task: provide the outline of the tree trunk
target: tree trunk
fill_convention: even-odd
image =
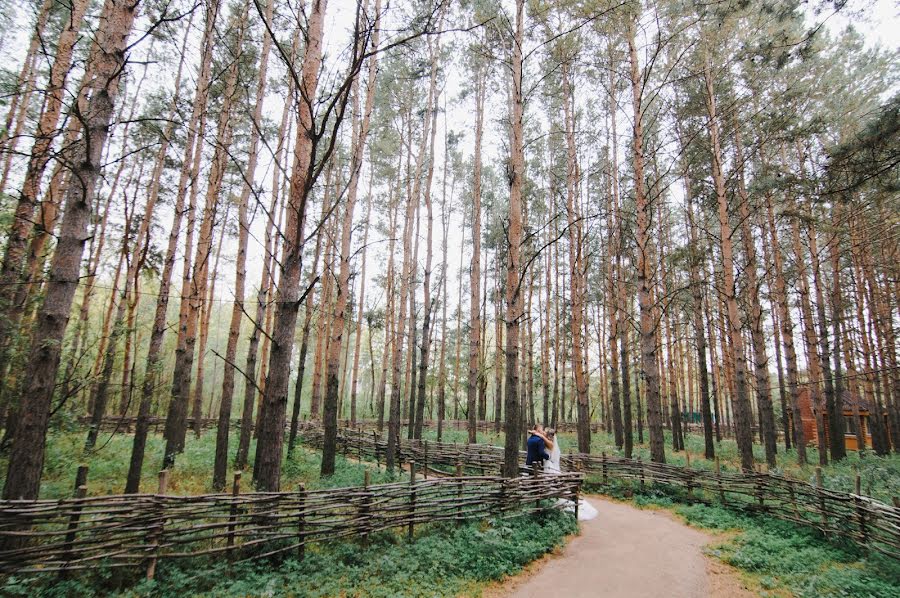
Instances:
[[[33,228],[35,208],[38,202],[41,181],[47,165],[52,157],[52,144],[58,130],[57,126],[63,105],[66,81],[71,68],[74,49],[88,4],[88,0],[72,0],[70,18],[66,19],[57,42],[57,51],[50,69],[44,101],[19,198],[13,214],[13,222],[7,233],[6,246],[0,271],[0,364],[4,364],[0,376],[4,375],[8,363],[7,352],[11,344],[10,336],[14,334],[20,323],[23,310],[21,305],[15,305],[13,301],[20,282],[28,239]],[[75,97],[76,105],[84,110],[87,99],[83,94],[90,85],[87,72],[84,86]],[[38,17],[38,24],[42,30],[47,18],[42,11]],[[15,111],[11,106],[10,115]],[[77,111],[73,109],[73,119]]]
[[[73,154],[77,159],[74,174],[81,183],[70,185],[66,193],[65,208],[58,244],[52,260],[45,299],[37,315],[30,353],[31,374],[27,392],[23,394],[22,409],[9,459],[8,471],[3,495],[4,499],[38,499],[50,409],[60,358],[61,347],[78,282],[84,245],[86,240],[96,182],[100,174],[103,150],[107,140],[126,58],[127,44],[138,8],[134,0],[107,0],[103,7],[91,57],[85,72],[87,99],[83,115],[84,129]]]
[[[222,183],[225,174],[233,133],[231,114],[237,86],[239,60],[234,59],[229,67],[222,105],[217,126],[216,143],[209,174],[208,183],[197,243],[196,255],[192,265],[186,316],[179,329],[179,341],[176,353],[170,404],[165,425],[166,446],[163,461],[163,468],[170,468],[174,465],[176,455],[183,451],[186,433],[186,420],[190,397],[191,379],[200,314],[206,297],[214,226]],[[238,32],[237,43],[238,53],[243,39],[243,19],[237,17]],[[214,4],[210,9],[213,21],[218,14],[218,0],[213,0]],[[211,29],[215,31],[214,22]]]
[[[744,272],[746,280],[744,287],[745,300],[750,310],[749,317],[751,341],[753,349],[757,404],[760,418],[760,433],[764,445],[767,464],[771,469],[776,466],[777,440],[770,388],[769,367],[764,328],[764,317],[759,296],[762,283],[758,280],[756,247],[750,225],[751,219],[748,193],[744,179],[744,160],[740,132],[740,127],[735,117],[735,137],[736,159],[738,171],[737,181],[742,242],[746,261]]]
[[[478,357],[481,343],[480,334],[481,330],[480,315],[480,296],[481,220],[482,152],[484,105],[487,91],[485,67],[480,67],[475,74],[475,130],[472,190],[472,260],[470,266],[470,304],[469,347],[467,395],[468,443],[473,443],[477,441],[476,427],[477,423],[476,398],[478,379]]]
[[[312,162],[315,150],[313,135],[315,131],[313,108],[322,60],[323,27],[327,0],[314,0],[311,4],[306,38],[307,45],[301,66],[300,93],[301,99],[292,170],[279,284],[276,294],[276,307],[272,347],[263,401],[258,419],[259,427],[254,477],[258,491],[279,491],[289,375],[295,325],[299,306],[300,267],[303,245],[303,231],[308,197],[315,180]]]
[[[638,263],[637,268],[638,295],[640,310],[640,326],[642,375],[646,382],[648,423],[650,434],[651,459],[655,462],[665,463],[664,440],[660,410],[659,377],[656,353],[657,341],[657,326],[653,313],[651,268],[653,248],[650,236],[651,207],[644,186],[642,79],[635,44],[635,22],[630,22],[628,30],[628,41],[630,64],[630,75],[634,116],[633,135],[633,166],[634,170],[637,228],[636,235]]]
[[[369,72],[365,107],[359,125],[354,127],[356,134],[354,140],[350,168],[350,180],[348,184],[348,194],[345,202],[341,238],[340,266],[337,281],[335,301],[330,334],[327,339],[326,393],[324,407],[324,435],[321,468],[321,476],[333,475],[335,468],[335,456],[337,448],[337,430],[340,357],[345,327],[345,317],[350,289],[350,277],[351,237],[353,225],[353,215],[358,193],[359,179],[375,96],[375,78],[377,70],[376,54],[369,59]],[[375,13],[375,31],[372,42],[372,51],[377,51],[379,30],[380,2],[376,0]],[[364,1],[360,17],[365,19],[368,3]],[[361,54],[368,49],[357,44],[354,51]],[[358,99],[356,113],[359,114]]]
[[[753,471],[752,433],[751,429],[752,417],[746,377],[746,364],[744,347],[735,289],[732,229],[729,220],[725,183],[725,176],[722,169],[722,155],[719,143],[716,105],[711,68],[707,59],[704,70],[706,107],[709,118],[709,132],[712,149],[712,174],[714,181],[717,200],[720,229],[720,246],[723,268],[723,298],[726,304],[729,334],[731,341],[736,392],[734,396],[736,438],[741,459],[741,466],[744,471]]]
[[[164,260],[147,357],[129,468],[125,490],[125,494],[138,493],[148,431],[151,408],[160,373],[162,343],[167,326],[166,317],[177,243],[180,232],[185,197],[183,193],[177,196]],[[180,86],[188,39],[195,14],[191,12],[185,31],[175,83],[176,93],[171,102],[168,117],[169,124],[162,138],[154,169],[153,179],[148,198],[148,205],[157,203],[168,149],[175,132],[175,116],[180,96]],[[205,84],[199,81],[185,147],[185,161],[192,154],[200,103],[205,100],[201,90]],[[182,176],[186,178],[186,168],[182,168]]]
[[[508,478],[518,477],[519,455],[519,407],[518,403],[519,369],[519,326],[522,310],[521,277],[521,250],[523,230],[523,190],[525,171],[523,113],[524,109],[523,76],[524,0],[517,0],[515,34],[512,46],[510,151],[509,172],[509,211],[506,280],[506,336],[505,441],[503,475]]]

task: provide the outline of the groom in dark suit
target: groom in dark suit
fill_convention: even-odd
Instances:
[[[546,445],[544,439],[533,432],[527,440],[527,444],[526,467],[536,463],[542,464],[544,460],[549,460],[550,457],[546,450]],[[543,432],[543,427],[539,424],[535,426],[534,430],[538,432]]]

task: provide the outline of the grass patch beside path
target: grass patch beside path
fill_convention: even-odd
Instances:
[[[127,580],[117,579],[107,570],[99,569],[89,577],[45,585],[40,577],[8,579],[0,589],[0,594],[7,596],[43,596],[50,598],[73,596],[103,596],[168,598],[187,596],[210,597],[279,596],[327,597],[336,596],[381,598],[431,596],[478,596],[486,584],[519,572],[527,564],[562,544],[566,536],[576,531],[578,525],[571,515],[556,511],[463,525],[442,524],[426,527],[411,545],[395,533],[382,533],[372,537],[367,548],[353,541],[310,547],[304,560],[266,561],[230,564],[223,560],[197,559],[178,563],[162,562],[154,582],[141,581],[127,588]]]
[[[875,551],[868,552],[848,541],[825,538],[818,530],[755,514],[743,513],[715,505],[681,504],[662,494],[635,495],[633,502],[636,506],[661,507],[673,511],[694,527],[725,532],[720,541],[710,544],[706,550],[708,554],[742,571],[756,585],[761,596],[767,597],[789,595],[805,598],[829,598],[833,597],[874,598],[900,597],[900,562]]]

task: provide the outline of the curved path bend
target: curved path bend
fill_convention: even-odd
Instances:
[[[587,496],[588,500],[598,509],[599,515],[594,520],[581,522],[579,535],[571,539],[559,554],[550,556],[537,563],[520,576],[512,578],[485,596],[518,598],[579,598],[583,597],[672,598],[742,598],[756,595],[744,587],[730,568],[704,555],[703,548],[714,537],[680,523],[669,513],[650,509],[642,510],[598,496]]]

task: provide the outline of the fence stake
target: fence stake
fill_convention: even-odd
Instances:
[[[423,469],[424,479],[427,480],[428,472],[428,441],[424,439],[423,444]]]
[[[366,545],[368,541],[368,532],[369,522],[368,518],[370,507],[371,497],[368,488],[370,484],[370,472],[367,468],[364,472],[364,479],[363,483],[364,491],[362,502],[360,510],[362,544]]]
[[[146,573],[146,577],[149,581],[154,579],[159,551],[159,546],[164,528],[165,520],[163,516],[164,512],[164,508],[160,505],[159,512],[159,523],[154,532],[150,537],[151,543],[155,544],[154,553],[149,562]],[[158,479],[158,486],[157,495],[161,496],[165,494],[167,490],[169,472],[166,468],[159,472]]]
[[[819,496],[819,505],[822,515],[822,521],[824,528],[823,532],[827,531],[828,527],[828,519],[825,507],[823,476],[821,467],[817,466],[815,470],[816,474],[816,481],[817,493]]]
[[[608,471],[607,456],[605,451],[601,453],[602,473],[602,481],[604,486],[608,486]]]
[[[75,541],[82,508],[82,504],[77,504],[73,506],[73,512],[70,516],[67,528],[67,533],[65,539],[64,555],[63,559],[67,566],[72,548]],[[76,474],[75,489],[72,497],[78,500],[82,499],[86,496],[87,492],[86,480],[89,467],[85,464],[80,464]],[[68,572],[64,567],[59,574],[59,578],[64,580],[68,577]]]
[[[461,526],[462,520],[462,465],[459,461],[456,464],[456,476],[458,481],[457,496],[457,524]]]
[[[376,460],[376,464],[380,472],[380,463],[380,457],[378,443],[378,437],[377,432],[373,430],[372,435],[373,433],[373,441],[374,449]]]
[[[868,536],[865,515],[865,511],[863,508],[863,502],[861,496],[861,478],[858,472],[855,477],[855,495],[853,498],[856,505],[862,539],[863,544],[868,543]]]
[[[760,471],[755,474],[755,484],[758,503],[760,508],[763,510],[765,509],[764,502],[764,497],[762,485],[762,467],[760,464]]]
[[[725,501],[725,497],[722,485],[721,474],[721,469],[720,458],[717,456],[715,459],[715,470],[717,481],[718,491],[720,500],[724,505]]]
[[[645,490],[645,477],[644,466],[641,457],[636,458],[640,468],[640,490],[642,494]]]
[[[299,543],[298,548],[298,560],[303,560],[305,553],[305,510],[306,492],[303,484],[298,484],[298,539]]]
[[[409,467],[410,471],[410,518],[408,526],[408,541],[412,542],[413,538],[414,530],[415,506],[416,500],[415,479],[416,473],[416,466],[415,461],[410,461]]]
[[[358,459],[361,463],[363,460],[363,432],[361,428],[360,428],[357,435],[358,441]]]
[[[236,525],[238,509],[237,498],[240,493],[240,484],[242,475],[242,471],[236,471],[233,478],[232,495],[233,499],[230,508],[229,521],[227,534],[228,559],[234,558],[232,550],[234,545]]]

